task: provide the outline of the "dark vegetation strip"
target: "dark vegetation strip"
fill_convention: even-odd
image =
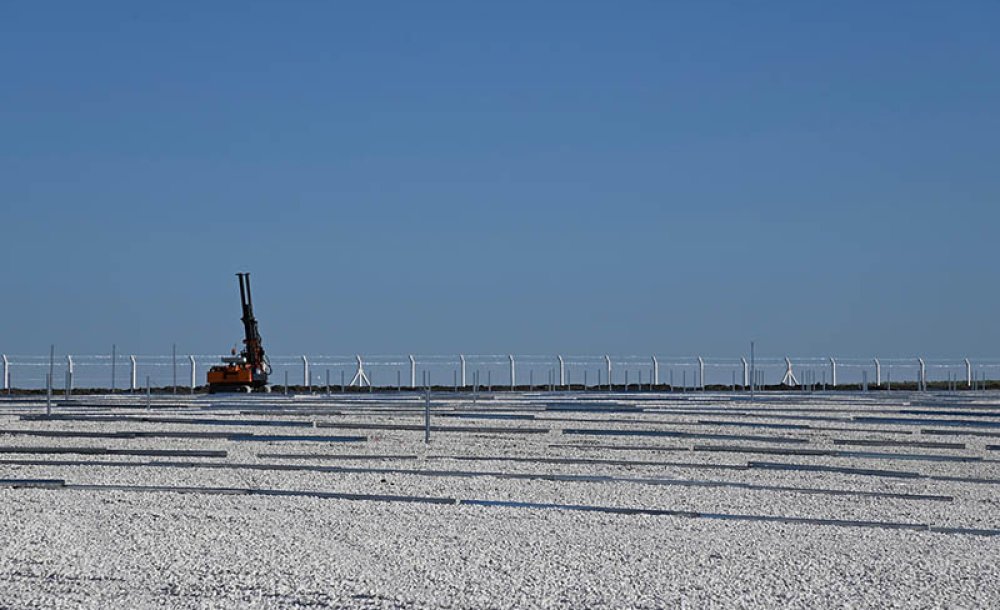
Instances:
[[[662,461],[597,459],[585,458],[564,458],[530,457],[488,456],[431,455],[426,458],[430,460],[481,461],[492,461],[520,463],[563,464],[586,465],[640,466],[674,466],[676,462]]]
[[[350,442],[367,442],[368,438],[365,436],[336,436],[314,435],[268,435],[246,434],[234,434],[227,436],[227,440],[238,442],[267,442],[290,441],[317,442],[335,443]]]
[[[296,459],[337,460],[371,460],[375,461],[384,460],[414,460],[419,459],[417,455],[392,455],[388,454],[384,455],[370,454],[321,454],[311,453],[307,454],[293,453],[258,453],[258,457],[262,458],[277,459]]]
[[[59,438],[99,438],[108,439],[177,438],[214,439],[238,442],[245,441],[297,441],[320,442],[366,442],[368,437],[362,436],[301,435],[274,435],[252,434],[209,432],[143,432],[135,431],[99,432],[69,431],[35,430],[16,430],[6,429],[0,431],[1,435],[17,435]]]
[[[61,479],[0,479],[0,487],[7,488],[56,488],[65,486],[65,481]]]
[[[628,451],[660,451],[664,452],[685,451],[691,451],[691,447],[685,446],[642,445],[620,445],[598,444],[574,443],[560,443],[558,444],[549,444],[548,448],[561,448],[584,449],[590,450],[597,449],[602,449]]]
[[[654,478],[633,478],[602,475],[582,475],[551,473],[511,473],[484,471],[422,470],[391,468],[356,468],[333,466],[312,466],[238,463],[232,464],[196,462],[107,462],[24,460],[2,460],[0,463],[23,465],[57,465],[123,467],[175,467],[213,469],[219,470],[296,471],[331,473],[391,475],[408,475],[428,477],[481,478],[488,477],[509,480],[521,480],[590,483],[629,483],[646,485],[721,488],[732,488],[759,491],[775,491],[793,493],[872,497],[913,500],[952,501],[950,496],[907,494],[871,491],[761,485],[741,482]]]
[[[806,430],[811,429],[811,426],[804,424],[784,424],[757,422],[738,422],[714,420],[698,420],[697,423],[703,425],[742,427],[753,427],[783,429]]]
[[[572,435],[615,436],[671,437],[678,438],[686,438],[732,440],[744,440],[760,442],[783,443],[809,443],[808,439],[793,437],[741,435],[714,434],[659,430],[622,430],[600,429],[582,429],[568,428],[563,430],[563,434]]]
[[[506,427],[496,427],[452,426],[430,425],[431,432],[456,432],[479,433],[522,434],[545,434],[551,431],[546,428]],[[316,427],[321,428],[344,429],[354,429],[365,430],[369,429],[382,430],[417,431],[425,431],[424,425],[416,424],[412,425],[404,424],[382,424],[335,422],[317,422]]]
[[[527,414],[501,413],[471,413],[449,412],[433,414],[436,416],[452,418],[471,419],[513,420],[531,420],[535,419],[535,415]]]
[[[697,445],[692,449],[696,452],[722,452],[806,456],[817,456],[901,460],[957,462],[981,462],[983,458],[974,456],[959,456],[924,454],[905,454],[873,452],[801,449],[769,448],[746,446],[718,445]]]
[[[205,457],[222,458],[227,457],[227,451],[221,450],[181,450],[153,449],[149,450],[94,447],[0,447],[0,454],[68,454],[91,455],[154,456],[192,457]]]
[[[966,445],[962,443],[934,442],[928,441],[895,441],[881,440],[859,439],[833,439],[835,445],[865,446],[884,447],[909,447],[939,449],[966,449]]]
[[[462,499],[445,497],[362,494],[334,492],[249,488],[194,487],[70,484],[59,481],[50,488],[71,491],[123,491],[145,493],[176,493],[286,497],[306,497],[355,501],[369,501],[411,503],[433,505],[458,505],[520,509],[574,511],[621,515],[665,516],[737,521],[883,529],[925,531],[933,533],[990,536],[1000,535],[1000,530],[951,527],[935,527],[930,525],[913,523],[815,518],[773,515],[756,515],[721,513],[711,513],[666,509],[528,502],[501,500]]]
[[[967,436],[973,436],[995,438],[1000,438],[1000,432],[973,431],[971,430],[948,430],[926,429],[922,429],[920,433],[927,435]]]
[[[927,478],[926,475],[917,472],[879,469],[867,469],[821,465],[751,461],[746,465],[751,469],[789,471],[819,472],[866,476],[915,479]]]
[[[995,410],[995,406],[992,410],[977,410],[973,411],[965,410],[942,410],[920,409],[907,409],[899,410],[897,413],[909,415],[938,415],[968,417],[989,417],[1000,418],[1000,411]]]
[[[857,422],[890,424],[895,425],[918,425],[965,426],[973,427],[996,428],[1000,428],[1000,422],[963,419],[956,419],[952,420],[931,418],[896,418],[886,417],[856,416],[852,419]]]
[[[814,416],[800,415],[790,415],[755,413],[742,411],[713,411],[709,412],[705,410],[691,410],[689,411],[659,412],[646,412],[661,415],[669,413],[674,413],[680,415],[688,415],[701,416],[710,415],[714,417],[745,417],[749,418],[754,417],[765,419],[772,419],[798,421],[807,421],[840,422],[845,423],[853,421],[851,416],[839,417]]]
[[[65,415],[23,415],[19,418],[24,421],[67,421],[113,423],[129,422],[171,424],[200,425],[231,426],[296,427],[314,427],[313,421],[277,420],[237,419],[164,417],[148,416],[87,416]]]

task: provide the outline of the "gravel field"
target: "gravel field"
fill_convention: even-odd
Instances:
[[[431,443],[424,444],[423,398],[412,394],[215,397],[158,396],[147,409],[144,397],[88,396],[57,402],[47,418],[44,402],[13,398],[0,402],[0,608],[515,608],[832,607],[1000,608],[1000,450],[1000,396],[983,393],[767,394],[752,403],[741,394],[559,393],[481,395],[445,393],[433,397]]]

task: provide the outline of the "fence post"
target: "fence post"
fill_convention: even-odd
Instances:
[[[566,386],[565,371],[565,366],[563,356],[559,355],[557,357],[559,364],[559,384],[562,388]]]
[[[612,383],[612,363],[610,358],[607,354],[604,356],[606,362],[609,391],[611,391],[613,386]]]
[[[409,355],[410,367],[410,389],[416,388],[416,363],[415,359],[413,355]]]
[[[172,393],[175,394],[177,393],[177,360],[176,345],[175,342],[172,346]]]
[[[509,353],[508,358],[509,358],[510,374],[510,384],[511,390],[514,390],[516,385],[516,380],[515,361],[513,355]]]
[[[428,386],[425,393],[425,445],[430,443],[430,389]]]
[[[66,393],[68,398],[72,392],[73,388],[73,383],[74,365],[73,360],[71,355],[67,355],[67,384]]]
[[[873,359],[875,366],[876,388],[880,388],[881,384],[881,367],[879,359],[877,357]]]
[[[834,358],[830,356],[829,360],[831,368],[831,384],[834,389],[836,389],[837,383],[837,364]]]
[[[189,355],[190,371],[190,393],[194,394],[196,386],[196,363],[195,359],[193,355]]]
[[[966,387],[971,388],[972,386],[972,366],[969,358],[965,358],[964,361],[966,369]]]
[[[303,367],[303,384],[306,388],[307,393],[311,391],[311,382],[309,372],[309,365],[306,355],[301,356]]]
[[[131,375],[130,387],[130,391],[134,393],[138,389],[137,384],[137,364],[135,355],[130,355]]]
[[[3,390],[8,391],[10,390],[10,376],[9,367],[10,367],[8,358],[5,353],[3,356],[2,354],[3,372],[3,378],[2,376],[3,384]]]
[[[926,391],[926,377],[925,362],[922,357],[918,358],[919,370],[918,391]]]
[[[461,382],[461,386],[463,389],[467,387],[466,364],[466,360],[464,355],[460,355]]]

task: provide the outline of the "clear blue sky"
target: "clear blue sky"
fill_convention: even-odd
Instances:
[[[1000,356],[1000,35],[1000,4],[993,2],[571,2],[119,2],[5,2],[0,5],[0,272],[0,352],[42,355],[53,341],[62,352],[103,353],[113,342],[134,353],[223,352],[241,337],[235,271],[252,271],[258,317],[270,353],[578,353],[739,355],[752,337],[774,354]]]

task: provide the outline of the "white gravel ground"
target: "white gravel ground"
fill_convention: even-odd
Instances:
[[[45,412],[39,403],[0,402],[0,429],[9,431],[178,432],[369,436],[366,443],[253,442],[197,438],[81,438],[0,434],[0,448],[70,448],[224,450],[226,458],[21,453],[0,453],[0,479],[62,479],[69,488],[49,489],[0,488],[0,608],[296,608],[869,607],[1000,607],[1000,536],[762,521],[365,500],[74,488],[79,485],[222,487],[506,501],[912,524],[1000,531],[1000,452],[985,450],[1000,437],[928,435],[920,430],[943,427],[782,419],[787,415],[850,417],[857,415],[969,420],[969,416],[891,414],[901,409],[988,410],[979,420],[1000,422],[1000,400],[986,396],[774,395],[752,406],[774,411],[733,416],[752,407],[722,395],[611,397],[620,405],[661,410],[657,413],[543,412],[545,402],[595,401],[609,396],[560,394],[470,400],[448,396],[435,399],[435,410],[533,414],[536,420],[434,418],[434,425],[551,429],[547,434],[439,432],[424,446],[422,431],[127,421],[25,420],[20,416]],[[125,397],[79,399],[88,405],[55,407],[61,415],[400,424],[421,423],[420,415],[385,412],[422,406],[417,398],[375,395],[358,398],[279,397],[159,399],[149,411]],[[902,478],[828,472],[697,468],[693,466],[456,459],[475,456],[489,458],[566,458],[739,466],[760,462],[908,471],[924,477]],[[800,456],[692,451],[696,444],[973,457],[984,461],[944,462],[850,456]],[[564,435],[570,428],[669,431],[807,439],[801,444],[677,437]],[[732,484],[947,496],[948,500],[832,495],[739,487]],[[349,471],[329,472],[154,466],[150,462],[341,467]],[[872,447],[836,445],[834,439],[964,443],[966,448]],[[569,481],[510,478],[508,474],[608,476],[616,481]],[[730,425],[748,422],[848,427],[858,430],[762,428]],[[698,480],[730,484],[718,487],[653,484],[620,479]],[[11,463],[25,460],[82,462],[78,465]],[[940,480],[932,477],[995,479],[998,483]],[[312,454],[302,459],[264,457],[260,454]],[[425,471],[460,471],[484,476],[446,476]],[[360,460],[357,455],[416,457]],[[698,423],[723,418],[730,426]],[[666,411],[702,409],[705,415]]]

